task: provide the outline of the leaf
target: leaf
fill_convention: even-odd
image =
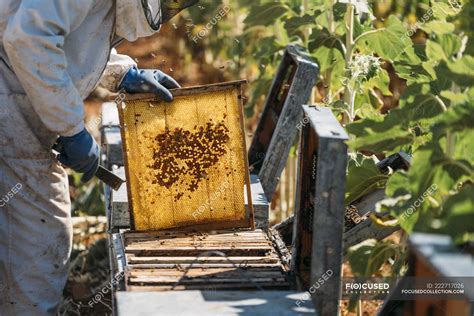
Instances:
[[[362,150],[369,151],[375,153],[381,153],[398,147],[410,143],[413,139],[413,135],[409,131],[401,129],[400,127],[393,127],[395,128],[388,129],[382,132],[377,132],[371,133],[365,136],[360,136],[347,142],[350,147],[355,150]],[[352,128],[349,127],[353,124],[348,126],[348,131],[351,132]]]
[[[283,15],[291,10],[288,6],[278,2],[271,2],[260,5],[256,5],[252,6],[249,13],[243,22],[247,27],[261,25],[266,26],[273,25],[277,19],[283,16]]]
[[[365,276],[370,256],[374,248],[376,243],[376,239],[369,239],[357,245],[350,248],[348,252],[347,257],[351,267],[352,273],[357,276]]]
[[[409,116],[410,114],[410,120],[419,120],[428,118],[432,118],[443,112],[443,108],[441,106],[439,102],[436,98],[436,96],[430,93],[423,94],[419,94],[415,95],[413,99],[407,102],[403,105],[403,109],[407,112],[410,111]]]
[[[404,170],[400,170],[400,171],[395,172],[388,180],[386,184],[385,191],[386,195],[391,197],[395,197],[403,195],[409,194],[409,180],[407,175],[405,171]]]
[[[260,44],[261,44],[258,49],[254,54],[254,55],[257,59],[272,57],[284,47],[278,43],[276,37],[272,36],[268,36],[270,37],[264,37],[260,39]]]
[[[470,184],[463,187],[458,194],[452,195],[447,199],[443,205],[443,211],[441,231],[448,234],[454,238],[457,239],[467,232],[474,233],[474,185]]]
[[[378,74],[367,81],[363,83],[363,86],[369,88],[375,88],[379,89],[382,93],[383,95],[387,96],[391,96],[392,92],[389,90],[389,86],[390,80],[388,73],[385,69],[381,69]]]
[[[407,80],[407,85],[411,85],[417,83],[417,84],[422,83],[427,83],[433,81],[436,77],[429,73],[426,69],[423,64],[414,64],[409,62],[403,61],[399,61],[394,64],[395,69],[398,76],[402,78]]]
[[[364,93],[366,94],[357,95],[355,101],[355,106],[356,110],[355,113],[358,118],[362,118],[363,119],[367,118],[372,119],[377,119],[382,117],[377,108],[381,107],[378,103],[376,108],[372,103],[372,99],[369,95],[369,93]]]
[[[397,217],[400,227],[406,232],[410,234],[412,233],[418,221],[419,217],[419,210],[412,211],[414,212],[412,213],[404,213],[404,212],[409,209],[403,209],[403,212],[400,212],[400,214],[407,214],[404,216],[399,216]]]
[[[366,158],[359,154],[356,158],[349,161],[348,168],[348,173],[346,183],[346,195],[345,202],[348,204],[369,193],[378,188],[383,188],[387,179],[386,175],[380,172],[376,165],[374,159]]]
[[[446,57],[450,60],[458,53],[461,48],[461,39],[458,35],[454,34],[441,34],[443,35],[438,35],[435,39],[436,42],[441,46],[444,53]]]
[[[451,23],[443,21],[435,20],[422,24],[420,28],[426,32],[429,33],[435,33],[440,35],[443,34],[448,34],[454,31],[455,26]]]
[[[443,98],[447,99],[450,101],[450,105],[453,106],[457,105],[462,104],[468,101],[468,96],[464,93],[456,93],[452,91],[448,90],[444,90],[446,91],[441,91],[440,94]]]
[[[342,1],[337,1],[333,6],[334,20],[337,21],[342,21],[347,10],[347,4]]]
[[[367,54],[374,52],[380,57],[390,61],[396,60],[408,46],[411,46],[411,41],[403,40],[406,35],[407,31],[400,20],[398,20],[393,14],[388,19],[386,27],[378,29],[374,31],[364,33],[356,39],[355,47]]]
[[[465,56],[452,62],[448,62],[447,65],[448,68],[451,72],[459,77],[455,82],[462,86],[470,86],[474,85],[474,56],[465,55]]]
[[[311,27],[315,25],[315,17],[311,15],[307,14],[306,14],[302,16],[294,16],[286,20],[285,21],[284,26],[287,31],[289,35],[293,35],[297,33],[297,32],[301,30],[300,28],[304,26],[307,27]]]
[[[456,141],[455,151],[452,158],[459,160],[464,159],[470,164],[474,164],[474,137],[472,137],[473,131],[473,126],[469,129],[462,130],[455,133]]]
[[[350,248],[347,257],[350,263],[351,269],[355,276],[371,276],[380,270],[382,267],[390,258],[395,256],[396,252],[396,247],[392,241],[377,241],[373,239],[370,239],[358,245]]]
[[[309,50],[312,51],[318,49],[318,48],[323,46],[329,48],[333,48],[338,49],[341,54],[341,56],[343,55],[343,51],[340,42],[338,42],[338,37],[332,35],[325,29],[321,30],[317,29],[313,29],[313,31],[310,37],[309,43],[308,46]]]
[[[444,20],[449,17],[452,16],[456,15],[460,12],[460,8],[455,5],[453,1],[448,1],[449,3],[438,2],[434,2],[431,9],[430,9],[434,17],[439,20]]]
[[[332,48],[328,48],[323,46],[316,50],[317,51],[313,55],[316,59],[320,67],[320,70],[322,73],[329,69],[336,67],[338,65],[343,67],[344,59],[342,55],[339,50]]]
[[[441,45],[431,40],[428,40],[426,44],[426,54],[429,59],[436,60],[440,60],[442,59],[447,61],[448,57],[445,53]]]
[[[436,121],[436,125],[433,126],[434,131],[443,132],[447,130],[454,131],[462,131],[474,128],[474,103],[471,99],[470,102],[459,105],[448,109],[448,111],[439,116]]]

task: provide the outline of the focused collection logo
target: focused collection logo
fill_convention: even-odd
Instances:
[[[390,289],[390,284],[386,282],[373,282],[368,281],[364,282],[349,282],[345,283],[344,287],[346,294],[388,294]]]

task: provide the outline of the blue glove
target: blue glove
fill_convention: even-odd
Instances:
[[[172,93],[167,89],[180,88],[180,86],[173,78],[159,70],[154,70],[150,69],[144,70],[140,70],[133,66],[126,74],[119,86],[119,90],[123,89],[129,93],[153,93],[158,95],[167,102],[171,102],[173,99]]]
[[[80,180],[84,183],[89,181],[94,175],[98,168],[100,152],[99,147],[93,137],[89,134],[87,130],[83,129],[80,133],[70,137],[65,137],[63,136],[59,137],[57,146],[59,153],[58,159],[60,163],[72,169],[77,172],[84,173]]]

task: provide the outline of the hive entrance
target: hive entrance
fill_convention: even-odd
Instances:
[[[151,230],[209,224],[214,228],[231,227],[252,227],[253,219],[251,207],[247,211],[244,202],[244,187],[247,186],[247,192],[250,197],[249,179],[242,119],[242,108],[239,82],[182,89],[174,91],[175,100],[170,104],[148,98],[127,99],[120,112],[124,148],[132,222],[136,230]]]

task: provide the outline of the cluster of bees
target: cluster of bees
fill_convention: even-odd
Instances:
[[[154,170],[154,176],[153,184],[157,184],[168,189],[172,188],[176,183],[180,186],[184,185],[191,193],[198,189],[200,183],[207,178],[208,170],[216,164],[222,156],[226,154],[228,149],[227,143],[230,141],[229,130],[225,125],[223,121],[215,123],[211,120],[203,126],[196,126],[191,130],[187,130],[180,128],[176,128],[172,130],[167,129],[163,132],[157,135],[154,139],[157,145],[153,151],[153,165],[147,166]],[[175,201],[179,200],[185,193],[179,192],[174,195]]]

